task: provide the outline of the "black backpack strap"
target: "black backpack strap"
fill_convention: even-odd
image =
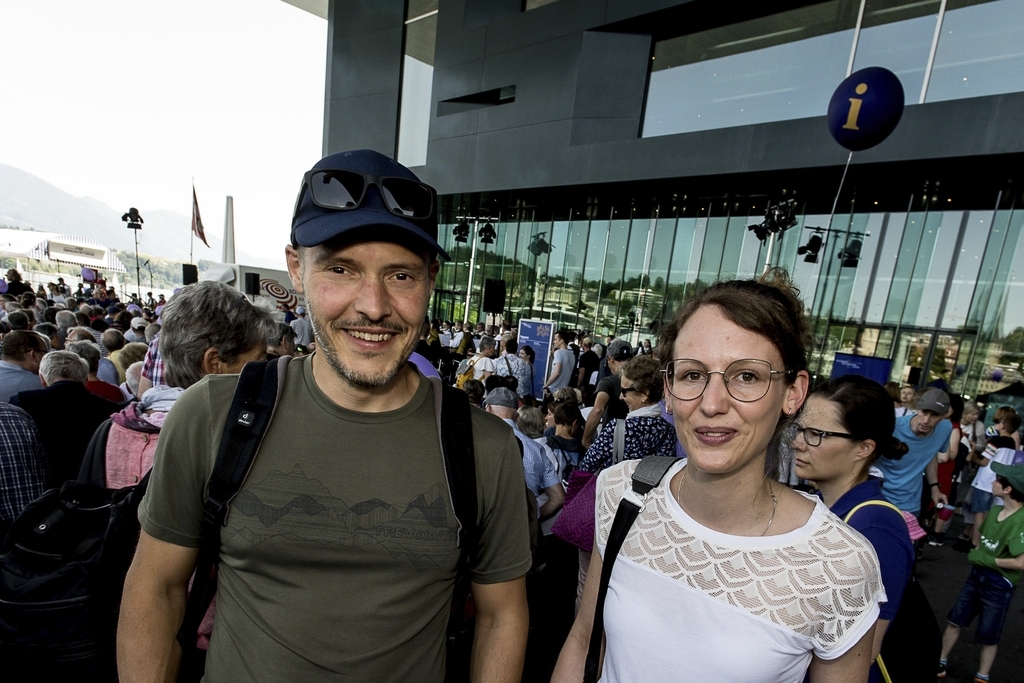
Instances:
[[[91,483],[100,487],[106,487],[106,472],[105,468],[107,439],[113,422],[113,418],[109,418],[97,427],[87,446],[78,475],[77,481]]]
[[[459,526],[458,541],[460,552],[458,572],[461,577],[470,561],[475,555],[479,540],[479,530],[477,525],[478,511],[475,459],[471,413],[468,398],[464,392],[435,381],[435,401],[438,397],[436,387],[440,386],[440,407],[439,430],[447,481],[454,511]]]
[[[220,531],[225,522],[229,503],[241,488],[272,418],[282,389],[290,357],[286,356],[270,361],[249,362],[241,371],[226,421],[216,461],[209,481],[208,495],[204,503],[201,537],[196,569],[183,620],[176,637],[183,651],[180,672],[187,675],[196,668],[195,659],[202,656],[196,649],[197,630],[216,592],[215,566],[219,563]]]
[[[646,503],[644,497],[658,484],[667,472],[679,460],[675,457],[657,456],[649,456],[642,459],[635,470],[632,479],[632,489],[625,494],[620,501],[610,532],[604,555],[598,595],[585,670],[584,683],[593,683],[597,681],[604,630],[603,621],[603,610],[613,565],[630,528]]]

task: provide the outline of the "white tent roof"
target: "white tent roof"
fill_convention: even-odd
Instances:
[[[0,256],[41,260],[84,266],[102,271],[123,273],[127,270],[110,249],[98,242],[82,236],[11,229],[0,229]]]

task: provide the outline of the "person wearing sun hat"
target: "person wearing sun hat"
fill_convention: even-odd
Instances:
[[[981,646],[978,671],[973,679],[975,683],[987,683],[1005,620],[1017,586],[1024,572],[1024,464],[1011,465],[992,461],[991,467],[996,476],[992,484],[993,495],[1004,503],[1001,508],[994,508],[981,526],[981,544],[969,553],[968,558],[973,567],[954,606],[947,616],[948,625],[943,636],[943,645],[938,670],[938,678],[946,677],[947,659],[963,628],[967,628],[978,614],[978,623],[974,638]]]
[[[239,494],[230,505],[222,535],[216,614],[203,681],[214,683],[249,678],[282,683],[299,680],[414,681],[440,683],[445,679],[446,627],[460,566],[469,579],[477,615],[472,656],[473,680],[510,683],[521,679],[528,627],[524,577],[531,565],[522,457],[512,429],[494,416],[463,405],[472,435],[478,510],[476,544],[459,546],[463,528],[447,475],[439,430],[442,403],[459,400],[407,362],[418,342],[443,252],[437,241],[437,193],[404,167],[376,151],[362,150],[329,155],[303,176],[285,255],[294,290],[302,295],[315,346],[312,355],[276,361],[287,368],[273,416]],[[149,488],[139,510],[142,534],[125,589],[119,629],[118,662],[122,680],[155,680],[178,665],[174,641],[196,556],[204,495],[237,379],[225,376],[201,380],[179,397],[162,430]],[[478,549],[461,563],[462,548]]]

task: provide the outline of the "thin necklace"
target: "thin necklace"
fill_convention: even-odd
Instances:
[[[769,491],[772,500],[773,506],[772,513],[767,525],[761,536],[765,536],[770,528],[774,519],[776,512],[778,503],[778,499],[774,493],[773,488],[770,481],[768,481]]]
[[[778,501],[770,481],[768,481],[769,492],[773,505],[771,516],[766,527],[760,536],[765,536],[769,530],[774,520],[777,509]],[[677,479],[675,497],[678,503],[682,508],[681,491],[681,486],[684,475],[681,471]]]

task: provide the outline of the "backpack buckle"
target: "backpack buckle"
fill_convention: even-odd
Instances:
[[[629,488],[622,497],[621,499],[629,502],[637,507],[641,512],[645,509],[647,495],[646,494],[641,498],[633,488]]]

